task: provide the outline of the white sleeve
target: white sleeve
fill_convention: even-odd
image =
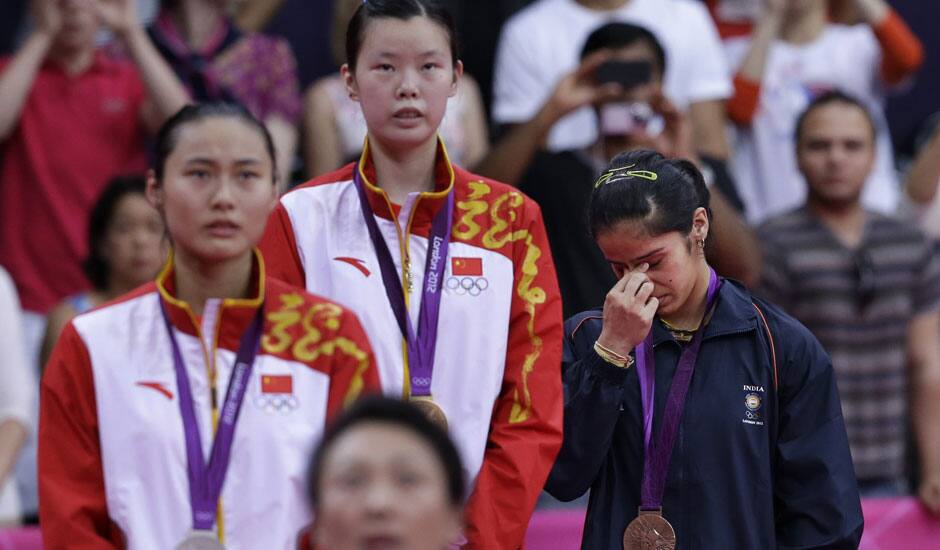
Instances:
[[[690,103],[729,98],[733,92],[731,74],[717,30],[703,3],[699,2],[685,2],[687,11],[685,29],[689,47],[694,53],[688,57],[688,65],[678,68],[686,74],[681,80],[688,85],[684,93]]]
[[[13,283],[6,271],[0,268],[0,328],[0,353],[2,357],[0,361],[0,421],[12,418],[23,422],[25,426],[32,426],[33,401],[37,390],[35,376],[27,359],[20,306]]]
[[[536,53],[531,51],[531,41],[526,39],[526,30],[518,19],[510,19],[503,28],[499,41],[496,58],[493,81],[493,94],[492,115],[495,122],[499,124],[524,122],[533,117],[552,91],[545,82],[545,76],[540,74]]]

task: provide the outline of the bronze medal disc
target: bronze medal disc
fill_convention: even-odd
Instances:
[[[640,511],[639,515],[628,525],[624,533],[623,542],[623,550],[674,550],[676,546],[676,536],[673,527],[658,511]]]
[[[446,415],[441,407],[436,404],[433,400],[426,398],[412,398],[411,403],[415,405],[418,409],[422,411],[430,421],[445,431],[449,430]]]

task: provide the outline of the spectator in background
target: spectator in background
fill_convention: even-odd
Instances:
[[[327,431],[312,459],[308,480],[311,503],[316,516],[312,540],[320,549],[351,550],[371,547],[380,541],[391,547],[413,550],[444,550],[459,540],[466,485],[459,455],[448,435],[411,404],[386,397],[367,397],[345,412]],[[313,548],[307,544],[300,548]]]
[[[929,117],[927,122],[928,128],[924,133],[929,132],[927,136],[917,141],[923,141],[907,175],[905,186],[906,194],[915,207],[915,216],[919,219],[922,230],[932,239],[936,241],[940,240],[940,196],[937,192],[940,181],[940,112]]]
[[[227,17],[224,3],[213,0],[161,0],[161,10],[155,23],[149,27],[148,34],[196,101],[227,101],[241,103],[256,117],[264,122],[275,142],[281,192],[288,187],[298,140],[298,126],[301,110],[296,61],[288,43],[284,40],[253,32],[243,32]]]
[[[715,22],[720,35],[724,39],[750,35],[753,29],[754,24],[759,21],[763,13],[766,0],[704,0],[709,9]],[[858,15],[854,5],[856,0],[822,0],[823,3],[828,1],[828,10],[831,21],[847,24],[857,22]]]
[[[648,147],[668,156],[698,160],[693,148],[687,117],[663,98],[663,76],[669,63],[661,44],[648,29],[628,23],[609,23],[591,32],[581,52],[582,63],[576,71],[564,77],[531,122],[515,127],[493,152],[505,157],[504,162],[516,162],[529,167],[519,187],[540,204],[544,216],[561,288],[565,317],[599,306],[616,279],[590,234],[585,213],[597,177],[610,160],[620,152]],[[721,194],[713,188],[713,206],[715,210],[714,245],[708,250],[719,272],[753,284],[759,272],[759,250],[753,236]],[[586,105],[592,106],[600,123],[598,140],[587,147],[559,152],[537,151],[539,143],[553,123],[570,111]],[[595,74],[598,68],[611,61],[644,64],[649,79],[626,89],[619,85],[599,84]]]
[[[498,48],[494,84],[493,119],[500,125],[519,124],[531,119],[545,102],[560,79],[578,66],[578,54],[587,36],[594,29],[610,21],[629,22],[645,26],[656,35],[664,47],[668,63],[663,79],[666,97],[681,111],[688,111],[692,125],[695,149],[698,154],[726,160],[729,155],[723,102],[732,92],[730,74],[726,66],[717,33],[704,5],[695,0],[540,0],[515,15],[504,26]],[[553,127],[548,139],[548,148],[553,151],[579,149],[596,141],[596,125],[589,108],[582,108],[566,116]],[[492,177],[505,181],[513,179],[498,173],[487,173]]]
[[[304,154],[307,175],[312,178],[334,170],[359,157],[367,131],[366,123],[358,103],[350,98],[341,74],[337,73],[319,80],[306,91],[304,120],[305,134]],[[488,148],[488,137],[486,117],[477,83],[465,73],[459,82],[457,95],[449,100],[440,129],[452,161],[462,166],[473,167],[485,154]],[[337,0],[334,5],[331,39],[332,54],[336,64],[341,65],[345,60],[345,29],[351,17],[362,0]]]
[[[36,354],[43,331],[45,313],[61,299],[87,288],[79,263],[87,254],[83,230],[89,211],[105,183],[116,174],[145,170],[144,136],[188,101],[188,96],[139,25],[133,0],[34,0],[36,23],[33,33],[13,57],[0,59],[0,132],[4,153],[0,166],[0,261],[8,268],[17,286],[27,322],[28,352]],[[111,29],[126,47],[134,64],[112,58],[95,47],[95,35],[101,25]]]
[[[0,267],[0,328],[0,350],[3,350],[4,359],[0,364],[0,529],[20,523],[20,502],[12,474],[13,467],[33,425],[34,403],[36,396],[36,378],[27,357],[18,300],[13,282],[5,270]]]
[[[99,306],[154,279],[165,259],[167,251],[162,218],[145,197],[145,181],[143,177],[120,177],[112,180],[103,192],[92,210],[88,227],[89,254],[83,264],[84,273],[92,284],[92,289],[70,296],[49,313],[40,364],[44,366],[65,324],[77,315]]]
[[[796,119],[814,96],[836,88],[861,99],[874,117],[878,134],[876,162],[863,194],[863,204],[882,213],[893,213],[897,208],[899,192],[890,137],[883,111],[883,87],[898,84],[916,71],[923,59],[921,44],[901,19],[884,0],[853,0],[864,17],[865,24],[850,26],[827,23],[827,2],[816,0],[769,0],[764,14],[750,37],[726,41],[726,50],[732,66],[736,67],[735,93],[728,105],[729,116],[737,128],[732,167],[750,222],[755,223],[798,206],[805,200],[807,186],[801,179],[792,144]]]
[[[870,211],[861,202],[862,189],[876,161],[876,124],[861,101],[834,91],[816,98],[796,121],[797,161],[808,185],[808,199],[801,207],[769,220],[759,228],[765,252],[761,291],[808,327],[832,356],[859,487],[863,496],[892,495],[906,493],[910,479],[905,471],[908,423],[912,423],[920,460],[920,498],[933,513],[940,513],[940,366],[940,257],[914,225]]]

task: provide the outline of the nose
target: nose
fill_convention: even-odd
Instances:
[[[396,493],[391,483],[385,482],[375,482],[369,489],[364,499],[366,510],[373,515],[384,515],[391,511],[396,503]]]
[[[413,69],[409,68],[403,71],[402,77],[397,90],[397,97],[400,99],[415,99],[419,96],[418,76]]]
[[[219,179],[211,199],[211,207],[214,209],[229,210],[234,208],[236,203],[235,192],[235,186],[238,184],[230,177],[226,176]]]

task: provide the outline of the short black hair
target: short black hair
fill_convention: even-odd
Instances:
[[[628,47],[639,41],[646,42],[654,52],[659,73],[665,74],[667,60],[665,51],[661,43],[651,31],[644,27],[628,23],[618,22],[611,22],[603,25],[595,29],[587,38],[582,48],[580,56],[582,60],[596,51],[603,49],[616,49]]]
[[[806,119],[812,112],[826,106],[833,104],[841,104],[855,107],[861,111],[865,117],[871,129],[873,142],[877,139],[877,128],[873,117],[870,111],[858,98],[839,90],[831,90],[816,96],[800,114],[797,120],[795,128],[795,142],[797,145],[801,142]]]
[[[157,182],[162,182],[166,160],[175,149],[180,129],[189,124],[212,118],[232,118],[240,120],[258,132],[263,138],[267,152],[272,162],[272,178],[276,183],[278,176],[275,149],[272,136],[263,123],[254,116],[242,105],[235,103],[219,101],[209,102],[186,105],[164,122],[157,134],[154,149],[154,171]]]
[[[318,504],[320,495],[320,485],[325,456],[340,437],[361,424],[372,423],[380,423],[404,428],[417,436],[432,448],[446,475],[449,500],[452,505],[461,506],[465,497],[465,480],[459,453],[447,433],[428,419],[426,415],[412,404],[399,400],[377,395],[361,398],[334,421],[327,429],[324,436],[312,457],[308,470],[308,494],[314,507]]]
[[[656,236],[674,231],[685,234],[691,231],[696,208],[705,208],[709,219],[712,213],[709,207],[710,195],[702,175],[694,164],[686,160],[667,158],[657,152],[649,150],[636,150],[618,154],[598,180],[591,195],[588,210],[589,224],[593,237],[623,221],[634,220],[642,222],[650,235]]]
[[[368,24],[372,19],[383,18],[392,18],[402,20],[407,20],[413,17],[427,17],[441,26],[447,32],[451,53],[452,64],[456,65],[459,57],[459,48],[456,25],[453,16],[444,6],[434,0],[365,0],[355,11],[347,27],[345,45],[347,64],[351,70],[355,69],[359,52],[364,41],[364,33]]]
[[[92,209],[89,217],[87,230],[89,254],[82,263],[82,269],[95,290],[107,290],[110,274],[110,266],[105,258],[102,248],[103,242],[113,219],[117,205],[123,197],[132,194],[145,195],[146,179],[142,176],[121,176],[113,178],[102,191]]]

